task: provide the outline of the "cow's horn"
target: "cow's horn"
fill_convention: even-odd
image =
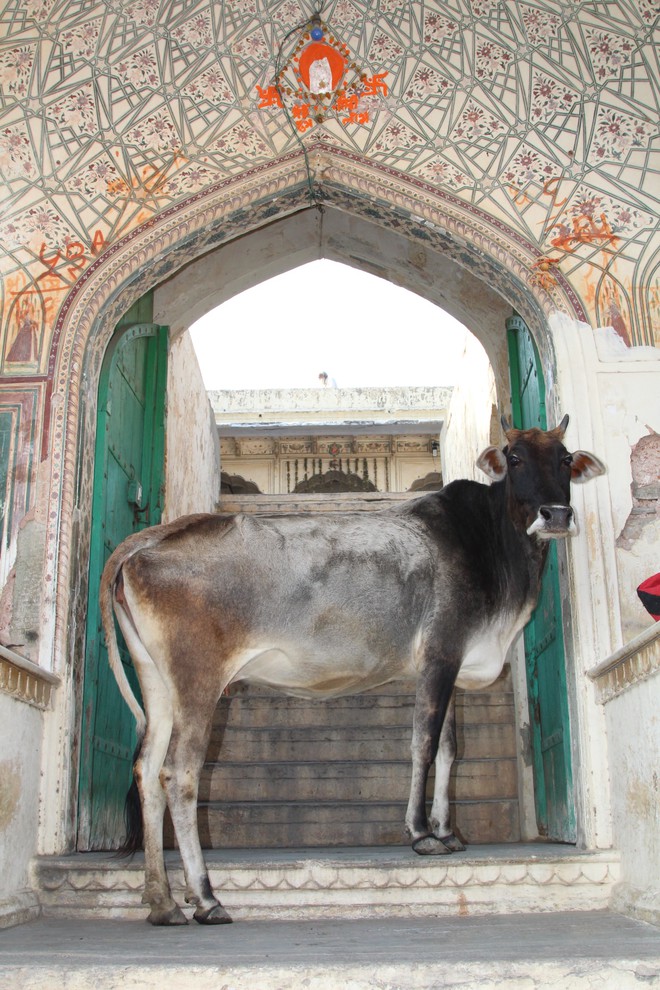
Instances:
[[[504,433],[508,435],[512,428],[510,424],[507,422],[506,418],[503,414],[501,417],[501,426]]]
[[[569,421],[569,415],[565,414],[560,423],[553,432],[558,435],[560,439],[564,437]]]

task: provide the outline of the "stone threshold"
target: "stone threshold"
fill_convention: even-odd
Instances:
[[[44,919],[0,934],[0,990],[224,990],[451,990],[640,990],[657,987],[660,979],[660,931],[609,912],[594,912],[454,918],[250,922],[210,929],[195,925],[172,929],[157,929],[147,925],[97,920],[67,921]]]
[[[416,856],[407,846],[265,850],[206,850],[205,857],[216,893],[235,920],[293,920],[471,916],[545,912],[602,910],[608,907],[621,873],[618,851],[579,851],[570,846],[541,843],[472,846],[464,853],[429,858]],[[142,853],[127,861],[109,853],[85,853],[56,857],[38,857],[33,863],[33,878],[44,918],[98,918],[122,920],[146,918],[147,909],[141,902],[144,879]],[[189,915],[193,913],[184,903],[185,884],[178,852],[165,855],[174,897]]]

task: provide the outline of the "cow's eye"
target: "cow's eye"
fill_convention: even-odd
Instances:
[[[573,456],[569,453],[562,458],[562,465],[570,467],[572,464],[573,460]]]
[[[521,460],[516,454],[511,454],[509,457],[509,464],[511,467],[515,467],[521,464]]]

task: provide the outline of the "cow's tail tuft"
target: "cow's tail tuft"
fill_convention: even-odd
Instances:
[[[144,838],[142,811],[140,797],[136,779],[134,774],[126,796],[124,810],[125,837],[124,841],[117,851],[116,856],[120,858],[125,857],[131,857],[143,848]],[[139,738],[133,760],[134,766],[140,754],[143,739]]]

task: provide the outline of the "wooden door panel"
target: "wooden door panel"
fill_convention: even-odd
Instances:
[[[538,604],[524,632],[529,706],[532,741],[537,822],[540,834],[558,841],[575,842],[576,831],[572,775],[570,729],[568,709],[557,547],[553,542],[550,546]],[[522,318],[515,317],[507,321],[511,376],[513,425],[519,428],[538,427],[547,430],[544,383],[534,342]]]
[[[106,356],[100,382],[89,581],[89,596],[80,782],[78,849],[115,849],[123,836],[123,808],[132,773],[132,760],[136,741],[134,720],[119,691],[109,667],[97,599],[102,568],[114,549],[128,534],[160,520],[160,496],[163,461],[163,430],[167,348],[167,329],[150,324],[141,324],[122,328]],[[127,675],[139,697],[138,683],[128,653],[119,634],[120,651]],[[136,483],[144,490],[138,507],[136,503]],[[148,511],[135,511],[147,505]]]

